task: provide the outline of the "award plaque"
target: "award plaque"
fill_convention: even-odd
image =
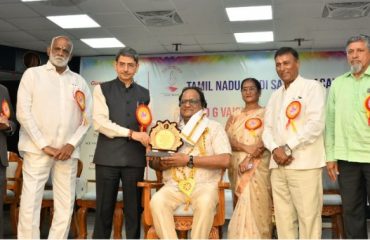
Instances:
[[[184,144],[180,136],[180,131],[177,126],[177,123],[166,120],[164,121],[157,121],[156,125],[151,129],[150,134],[150,143],[152,150],[147,152],[146,156],[151,157],[161,157],[168,156],[172,153],[176,152]]]

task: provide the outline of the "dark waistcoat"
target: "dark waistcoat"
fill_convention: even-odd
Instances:
[[[136,119],[136,109],[138,104],[142,103],[149,104],[150,99],[149,92],[147,89],[133,82],[127,89],[125,86],[119,79],[116,79],[111,81],[103,83],[100,85],[109,110],[109,119],[113,122],[123,127],[128,128],[134,131],[139,131],[139,125]],[[145,154],[145,147],[139,142],[130,139],[126,137],[116,137],[112,139],[107,137],[103,134],[99,133],[97,144],[94,157],[94,163],[100,165],[109,166],[132,167],[145,167],[146,163]]]

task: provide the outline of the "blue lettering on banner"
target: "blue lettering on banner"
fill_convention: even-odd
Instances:
[[[282,81],[278,79],[274,79],[272,80],[271,81],[271,89],[277,89],[282,85]]]
[[[227,80],[225,81],[216,81],[216,91],[223,91],[228,90],[226,91],[235,90],[240,90],[240,84],[241,84],[240,80]]]
[[[241,89],[241,80],[219,80],[215,81],[187,81],[186,83],[187,87],[198,87],[200,88],[204,91],[240,91]],[[261,89],[264,90],[272,89],[273,90],[277,89],[282,85],[282,81],[278,79],[267,80],[263,79],[264,80],[259,80],[259,81],[261,85]],[[330,82],[327,81],[326,83],[330,86]]]
[[[261,88],[262,90],[266,89],[267,90],[269,85],[269,81],[267,80],[259,80],[260,84],[261,84]]]
[[[315,78],[315,80],[321,82],[325,88],[329,88],[331,85],[335,78],[326,78],[322,77],[324,78]]]
[[[198,87],[202,89],[204,91],[213,91],[213,89],[211,85],[211,81],[193,81],[191,82],[186,82],[189,88],[190,87]]]

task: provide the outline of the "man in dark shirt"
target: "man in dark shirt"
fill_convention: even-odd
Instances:
[[[143,181],[144,169],[146,164],[145,149],[149,142],[149,137],[147,133],[139,131],[140,126],[136,118],[136,110],[139,104],[143,104],[148,105],[150,100],[149,91],[141,86],[135,83],[133,78],[139,68],[138,55],[135,50],[126,46],[117,53],[115,63],[115,69],[117,73],[117,78],[111,81],[103,83],[95,87],[93,95],[94,103],[93,119],[94,129],[99,132],[97,145],[94,157],[94,162],[96,165],[96,187],[97,201],[95,222],[93,238],[104,239],[110,238],[112,227],[112,221],[120,180],[124,190],[123,199],[125,211],[125,220],[126,238],[131,239],[140,238],[141,191],[137,186],[137,182]]]
[[[16,129],[17,123],[16,125],[15,115],[11,104],[9,95],[8,91],[6,87],[0,84],[0,99],[1,103],[0,116],[0,238],[3,238],[4,223],[3,220],[3,203],[4,195],[6,192],[6,167],[8,166],[7,149],[7,142],[6,135],[12,135]]]

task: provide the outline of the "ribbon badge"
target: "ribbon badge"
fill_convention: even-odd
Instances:
[[[262,120],[258,118],[252,118],[248,119],[245,123],[245,128],[250,132],[253,137],[257,137],[256,136],[255,130],[261,127],[262,125]]]
[[[10,112],[10,108],[8,103],[6,99],[3,99],[1,106],[2,107],[2,111],[1,113],[6,117],[8,118],[6,119],[9,119],[11,114]]]
[[[140,131],[146,131],[147,126],[148,126],[151,124],[152,120],[152,115],[150,110],[148,106],[144,104],[141,104],[137,107],[136,112],[136,118],[139,123],[140,127]]]
[[[86,106],[85,99],[85,95],[81,90],[77,90],[75,93],[74,97],[76,101],[76,102],[80,109],[82,114],[82,123],[83,125],[87,125],[88,122],[87,119],[85,112]]]
[[[286,125],[286,128],[288,128],[290,124],[291,125],[294,132],[297,132],[296,127],[294,123],[294,119],[297,118],[300,113],[301,109],[301,103],[298,101],[293,101],[287,106],[286,111],[286,115],[288,119],[288,121]]]
[[[364,103],[367,115],[368,121],[368,126],[370,126],[370,96],[369,94],[367,98],[366,98]]]

